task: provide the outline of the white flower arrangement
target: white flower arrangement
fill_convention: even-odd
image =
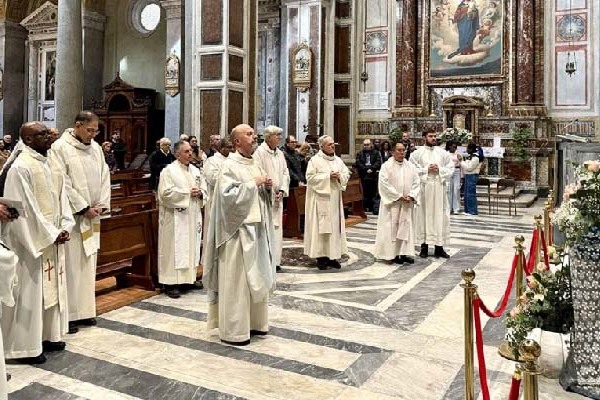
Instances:
[[[466,129],[460,128],[448,128],[442,132],[438,137],[439,141],[443,143],[452,141],[458,144],[464,144],[469,143],[472,139],[472,133]]]

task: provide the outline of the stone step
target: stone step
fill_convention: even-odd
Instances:
[[[536,194],[526,193],[520,192],[522,193],[517,194],[515,201],[517,205],[517,209],[528,208],[534,204],[538,197]],[[477,199],[478,207],[487,207],[488,203],[487,192],[477,192]],[[498,209],[508,209],[509,202],[508,198],[498,198]],[[491,200],[492,208],[496,208],[496,199],[492,196]]]

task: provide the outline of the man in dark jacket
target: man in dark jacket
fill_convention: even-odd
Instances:
[[[296,151],[296,148],[298,143],[295,136],[291,135],[288,135],[285,140],[285,144],[282,149],[285,157],[289,173],[290,178],[290,182],[289,187],[291,188],[306,184],[306,179],[303,173],[302,168],[302,161],[303,157]]]
[[[358,153],[356,157],[355,167],[357,168],[363,190],[363,203],[366,211],[371,211],[377,216],[379,209],[378,191],[377,188],[378,173],[381,167],[381,155],[379,151],[374,149],[369,139],[365,139],[363,143],[363,150]]]
[[[171,153],[170,149],[171,141],[167,138],[162,138],[159,142],[159,149],[155,150],[149,157],[150,173],[151,171],[150,182],[151,188],[154,192],[157,190],[161,171],[175,160],[175,156]]]
[[[125,156],[127,151],[127,147],[121,137],[121,129],[115,129],[112,134],[112,151],[114,155],[116,163],[117,169],[121,170],[125,169]]]

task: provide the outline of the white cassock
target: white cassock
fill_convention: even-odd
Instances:
[[[161,173],[157,192],[159,209],[158,256],[158,275],[159,283],[168,285],[189,284],[196,282],[196,272],[200,262],[200,254],[203,227],[201,209],[207,196],[207,188],[205,179],[201,171],[191,164],[187,166],[176,160],[163,169]],[[202,199],[191,197],[191,191],[193,187],[200,189],[202,194]]]
[[[18,283],[13,290],[15,306],[11,308],[4,307],[1,319],[5,358],[10,359],[39,356],[42,352],[42,341],[60,341],[62,336],[68,331],[67,306],[67,294],[64,259],[59,256],[62,246],[53,244],[61,231],[71,231],[75,223],[73,218],[61,174],[53,174],[48,159],[25,145],[22,152],[8,171],[4,196],[8,198],[21,200],[23,204],[24,214],[14,221],[4,225],[2,234],[7,240],[7,245],[18,255],[17,274]]]
[[[421,190],[419,204],[417,208],[416,229],[416,243],[423,243],[443,246],[450,235],[450,216],[447,192],[447,186],[454,172],[454,164],[449,153],[440,147],[422,146],[410,155],[410,161],[416,166],[421,182]],[[431,164],[437,164],[439,168],[439,174],[429,173],[428,169]]]
[[[110,172],[104,158],[103,152],[99,144],[93,140],[90,145],[85,145],[76,139],[73,129],[69,127],[53,145],[49,156],[52,162],[60,168],[63,173],[71,210],[75,214],[87,207],[98,206],[106,210],[110,210]],[[100,217],[90,220],[81,215],[75,215],[75,226],[71,235],[71,239],[66,243],[66,265],[69,306],[69,322],[96,317],[95,292],[95,284],[97,260],[97,252],[100,247]]]
[[[16,283],[16,266],[18,262],[18,259],[14,252],[7,247],[1,240],[0,243],[0,318],[2,314],[2,307],[13,307],[15,303],[13,295],[14,286]],[[5,361],[3,355],[0,359],[0,385],[0,400],[8,400],[8,386],[7,388]],[[0,354],[4,354],[2,335],[0,335]]]
[[[277,148],[272,151],[264,141],[254,153],[253,157],[266,173],[268,177],[273,180],[273,185],[272,189],[275,194],[281,191],[284,197],[289,197],[289,187],[290,179],[286,161],[283,152]],[[274,263],[277,266],[281,264],[283,240],[282,218],[283,216],[283,201],[274,201],[273,206],[273,213],[274,235],[273,241]]]
[[[217,151],[214,156],[210,157],[204,162],[202,171],[206,181],[208,195],[204,209],[204,225],[205,229],[203,231],[203,243],[206,243],[211,216],[212,202],[214,189],[222,165],[227,158]],[[205,252],[203,250],[202,255],[202,265],[205,266],[204,257]]]
[[[208,329],[218,327],[220,339],[233,342],[241,342],[249,339],[250,330],[268,331],[268,298],[275,285],[274,268],[271,243],[273,235],[272,210],[273,192],[263,186],[257,187],[254,177],[265,176],[265,172],[251,159],[237,153],[231,153],[223,164],[215,187],[211,213],[213,219],[210,225],[205,250],[203,282],[208,291]]]
[[[409,196],[418,201],[420,190],[420,179],[416,169],[409,161],[398,162],[392,157],[382,165],[379,175],[379,193],[381,197],[381,204],[378,221],[374,255],[379,259],[390,260],[400,255],[413,256],[415,251],[413,214],[416,206],[415,202],[407,203],[398,200],[402,197]]]
[[[312,258],[325,257],[332,259],[338,259],[347,252],[347,248],[342,193],[346,188],[350,175],[350,171],[338,156],[329,156],[321,151],[311,158],[308,164],[306,173],[307,185],[305,209],[304,253]],[[340,180],[330,178],[332,172],[340,172]]]

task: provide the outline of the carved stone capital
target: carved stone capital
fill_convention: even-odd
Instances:
[[[90,29],[102,32],[105,30],[106,17],[103,15],[94,11],[90,11],[83,9],[83,16],[82,23],[84,29]]]
[[[160,3],[163,9],[166,11],[167,19],[181,19],[182,15],[182,0],[161,0]]]

